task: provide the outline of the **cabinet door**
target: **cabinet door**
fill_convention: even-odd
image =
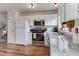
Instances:
[[[32,33],[30,31],[30,25],[29,20],[26,20],[25,23],[25,31],[26,35],[25,33],[26,37],[26,43],[27,45],[31,45],[32,43]]]
[[[21,44],[25,45],[26,44],[25,33],[25,29],[16,29],[16,44]]]
[[[52,23],[52,19],[45,19],[45,25],[52,25],[53,21]]]
[[[20,20],[18,21],[17,19],[16,24],[16,44],[21,44],[25,45],[26,44],[25,33],[25,20]]]
[[[49,26],[53,25],[57,25],[57,16],[53,15],[49,15],[45,17],[45,25]]]
[[[42,15],[35,15],[34,18],[36,20],[44,20],[44,17],[46,16]]]
[[[34,16],[29,16],[28,21],[29,19],[30,25],[30,26],[34,26]]]
[[[28,45],[32,45],[32,33],[31,32],[27,32],[26,35],[26,44]]]
[[[30,26],[34,26],[34,20],[29,20],[30,24]]]

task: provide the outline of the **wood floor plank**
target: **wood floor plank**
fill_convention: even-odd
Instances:
[[[10,44],[0,43],[0,56],[48,56],[49,54],[49,48],[44,46],[39,46],[31,45],[27,46],[19,45]],[[41,45],[41,44],[42,43],[38,44]]]

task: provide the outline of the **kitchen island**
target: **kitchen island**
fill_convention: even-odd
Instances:
[[[72,43],[72,39],[66,36],[68,34],[66,32],[66,35],[63,33],[52,32],[50,33],[49,34],[49,39],[50,45],[49,43],[50,49],[50,56],[79,56],[79,44],[76,44]]]
[[[53,33],[49,33],[49,37],[50,45],[50,55],[53,56],[66,55],[68,54],[69,50],[69,43],[67,39],[64,35],[64,34],[56,32],[51,32]]]

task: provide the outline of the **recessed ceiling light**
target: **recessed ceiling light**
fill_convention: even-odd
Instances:
[[[35,7],[33,3],[31,3],[30,5],[29,3],[29,8],[34,8]]]
[[[57,3],[54,3],[54,6],[57,7]]]
[[[54,3],[54,6],[57,7],[57,3]]]
[[[50,7],[58,7],[58,3],[54,3],[50,5],[52,6]]]

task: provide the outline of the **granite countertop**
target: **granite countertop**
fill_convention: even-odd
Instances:
[[[50,44],[54,44],[52,43],[53,41],[53,39],[60,40],[59,37],[62,37],[62,39],[68,41],[69,44],[72,44],[72,39],[71,38],[66,36],[68,34],[65,35],[64,33],[60,32],[48,32],[48,35]]]
[[[70,42],[70,41],[73,39],[68,36],[67,37],[67,32],[66,34],[59,32],[50,32],[49,35],[50,38],[54,38],[52,37],[56,36],[54,37],[61,36],[66,40]]]

